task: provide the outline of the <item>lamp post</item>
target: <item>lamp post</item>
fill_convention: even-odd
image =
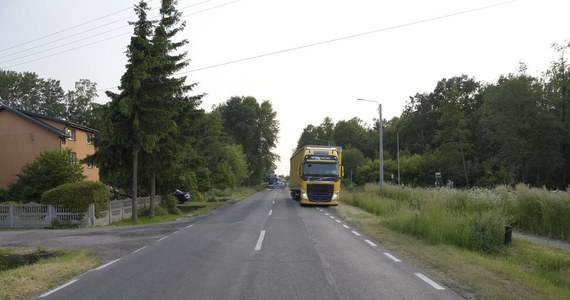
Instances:
[[[382,107],[380,102],[373,100],[364,99],[360,98],[357,98],[357,100],[362,101],[373,102],[377,104],[378,104],[379,118],[379,172],[379,181],[380,189],[383,189],[384,174],[383,173],[383,136],[382,115]]]

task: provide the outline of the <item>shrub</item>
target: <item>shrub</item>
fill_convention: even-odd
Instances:
[[[172,195],[163,195],[162,194],[161,199],[160,207],[164,208],[169,214],[179,214],[179,210],[177,207],[177,199]],[[158,209],[156,213],[156,215],[158,215]]]
[[[39,202],[42,194],[44,192],[66,183],[78,182],[84,180],[85,176],[81,165],[70,161],[71,154],[71,150],[67,149],[62,151],[56,150],[50,150],[42,152],[34,161],[24,166],[17,182],[11,186],[11,189],[17,190],[16,194],[20,194],[27,202]]]
[[[107,186],[100,182],[88,181],[81,181],[83,182],[70,183],[64,184],[43,193],[41,199],[41,203],[45,204],[62,205],[70,209],[74,209],[79,211],[86,210],[91,203],[95,203],[95,212],[99,217],[101,212],[108,209],[108,204],[109,194]]]

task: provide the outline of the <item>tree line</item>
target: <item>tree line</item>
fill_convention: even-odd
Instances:
[[[60,90],[59,81],[42,79],[33,73],[0,72],[0,100],[11,107],[65,119],[99,130],[95,139],[96,153],[83,161],[99,167],[101,180],[123,190],[135,199],[139,195],[172,194],[176,188],[192,192],[196,198],[214,188],[221,189],[260,184],[268,172],[274,169],[277,155],[273,153],[277,140],[279,125],[270,101],[266,100],[259,102],[254,97],[235,96],[215,107],[209,113],[200,108],[202,95],[190,95],[197,84],[187,84],[186,76],[178,77],[174,75],[189,64],[186,52],[179,49],[189,42],[184,39],[176,41],[175,36],[184,30],[185,24],[180,21],[180,13],[175,6],[177,1],[161,0],[159,20],[148,20],[147,15],[149,8],[145,1],[141,1],[134,7],[139,20],[130,23],[133,27],[133,34],[126,51],[128,59],[125,72],[121,79],[118,93],[105,92],[111,100],[105,104],[95,104],[96,85],[87,80],[81,80],[75,90],[60,97],[51,97],[50,90]],[[29,84],[14,84],[25,79]],[[29,86],[34,86],[39,88],[25,89]]]
[[[461,187],[507,185],[521,183],[554,189],[566,189],[570,183],[570,121],[567,115],[570,89],[570,69],[564,55],[570,45],[553,45],[559,56],[540,77],[529,75],[523,63],[516,74],[502,75],[495,83],[483,83],[470,76],[465,75],[439,80],[432,92],[418,93],[410,97],[401,116],[383,121],[384,165],[385,180],[397,183],[399,146],[400,176],[402,184],[417,186],[430,186],[446,184],[448,180]],[[357,118],[339,121],[335,124],[328,116],[319,126],[308,125],[303,131],[298,141],[298,147],[308,144],[334,144],[344,147],[343,159],[346,179],[358,184],[378,181],[379,134],[377,119],[371,128]],[[435,172],[441,173],[441,178],[436,178]]]

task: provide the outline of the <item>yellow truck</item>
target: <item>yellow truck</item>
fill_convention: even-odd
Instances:
[[[338,205],[340,195],[341,179],[343,175],[342,158],[342,147],[336,146],[327,146],[310,145],[299,148],[293,155],[290,160],[290,187],[291,197],[295,200],[299,200],[302,207],[308,204],[319,205]]]

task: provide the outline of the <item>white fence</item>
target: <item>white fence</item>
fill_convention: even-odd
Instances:
[[[56,224],[77,226],[82,227],[103,226],[119,221],[132,218],[132,204],[131,199],[109,201],[109,209],[102,212],[99,217],[95,216],[94,204],[90,205],[87,211],[74,211],[62,206],[46,205],[33,203],[25,204],[0,205],[0,228],[51,228]],[[144,198],[137,198],[137,210],[147,209],[150,205],[150,200],[148,196]],[[161,200],[160,196],[155,196],[155,205],[159,204]]]
[[[111,223],[123,220],[127,220],[132,218],[132,201],[130,198],[123,200],[114,200],[109,202],[109,208],[107,211],[103,211],[99,217],[95,217],[94,214],[91,215],[90,226],[102,226],[111,224]],[[150,197],[139,197],[137,200],[137,208],[139,211],[143,209],[147,209],[150,205]],[[160,204],[161,200],[160,196],[155,196],[154,201],[156,205]]]

